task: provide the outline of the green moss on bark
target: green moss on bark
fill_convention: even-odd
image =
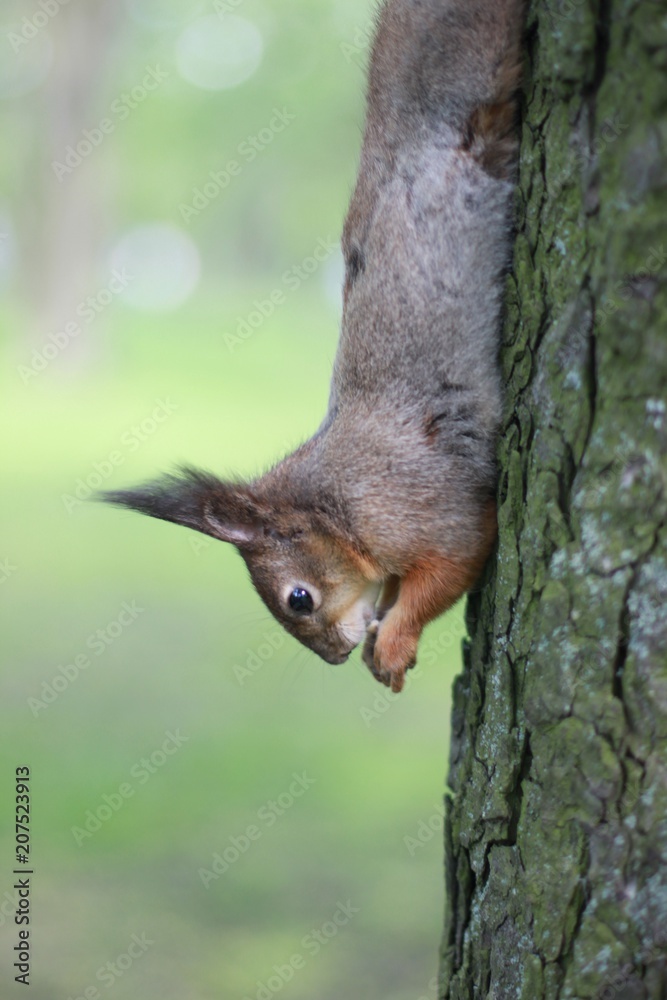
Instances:
[[[508,386],[506,426],[500,448],[499,547],[483,590],[471,599],[464,672],[455,684],[446,843],[448,905],[443,947],[440,997],[452,1000],[554,1000],[600,998],[651,1000],[667,996],[667,405],[667,6],[648,0],[537,0],[529,13],[517,235],[503,350],[503,369]]]

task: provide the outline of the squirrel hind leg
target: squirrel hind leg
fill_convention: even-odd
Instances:
[[[402,122],[410,133],[424,121],[431,129],[438,121],[462,134],[462,142],[484,159],[488,169],[497,172],[504,161],[512,158],[514,150],[508,140],[515,123],[514,101],[520,78],[522,34],[525,0],[388,0],[382,12],[371,60],[369,93],[371,116],[374,112],[385,129]],[[504,152],[493,150],[500,144]]]
[[[525,3],[521,0],[497,0],[496,11],[502,20],[490,82],[491,99],[479,103],[467,120],[464,141],[473,157],[491,176],[501,179],[512,179],[518,156],[519,140],[517,132],[517,95],[521,80],[522,69],[521,46],[525,16]]]
[[[516,103],[512,98],[504,102],[479,106],[469,118],[463,135],[462,150],[469,153],[476,162],[491,176],[498,179],[510,180],[515,174],[519,144],[516,132],[517,114]]]
[[[438,120],[459,130],[463,129],[477,107],[510,102],[519,83],[525,0],[388,0],[381,13],[370,66],[369,95],[371,106],[376,105],[378,111],[396,119],[427,120],[430,125]]]

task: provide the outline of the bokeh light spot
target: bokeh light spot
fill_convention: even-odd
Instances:
[[[127,232],[114,247],[111,256],[111,270],[125,271],[129,279],[121,296],[126,303],[140,310],[151,312],[167,312],[175,309],[187,300],[199,283],[201,271],[201,261],[199,251],[191,237],[182,230],[170,224],[151,224],[136,227]]]
[[[193,85],[206,90],[218,90],[236,87],[254,74],[261,62],[264,48],[262,36],[254,24],[237,16],[228,15],[223,18],[212,15],[200,18],[182,32],[176,43],[176,62],[180,75]]]

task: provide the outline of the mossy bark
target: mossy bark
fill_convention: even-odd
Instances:
[[[645,0],[536,0],[529,9],[516,244],[503,349],[508,411],[500,448],[499,547],[482,590],[470,600],[464,671],[455,684],[446,845],[447,903],[440,996],[449,1000],[561,1000],[565,998],[667,998],[667,196],[667,4]]]

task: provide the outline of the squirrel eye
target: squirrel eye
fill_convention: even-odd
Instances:
[[[299,615],[310,615],[314,609],[314,604],[313,599],[309,592],[302,588],[295,588],[290,595],[288,601],[289,606],[292,611]]]

